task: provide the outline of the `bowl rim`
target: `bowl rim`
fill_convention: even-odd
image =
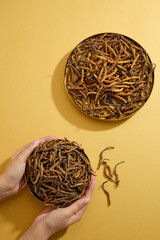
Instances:
[[[152,65],[154,65],[154,63],[152,63],[151,59],[148,53],[147,52],[138,42],[131,38],[123,34],[111,32],[102,32],[104,33],[100,33],[94,34],[84,39],[75,46],[73,50],[72,49],[68,57],[65,65],[64,74],[64,83],[66,92],[69,97],[69,98],[71,101],[76,107],[78,109],[83,113],[89,117],[96,120],[108,122],[121,121],[129,118],[136,114],[146,103],[150,97],[153,90],[155,79],[154,73],[155,69],[155,66],[151,74],[150,78],[152,82],[152,86],[150,90],[150,93],[147,99],[142,106],[133,113],[129,115],[122,118],[117,119],[113,119],[99,118],[94,116],[90,114],[88,114],[81,108],[77,105],[71,96],[68,92],[66,84],[67,83],[66,74],[67,66],[68,62],[68,58],[71,56],[74,51],[80,44],[84,42],[88,39],[90,38],[99,36],[107,34],[114,34],[122,36],[134,42],[135,43],[147,53],[149,60]]]

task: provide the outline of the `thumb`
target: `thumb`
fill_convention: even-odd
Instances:
[[[26,182],[24,177],[23,176],[19,183],[19,191],[20,191],[24,188],[26,187]]]
[[[12,192],[13,190],[13,194],[15,194],[19,193],[22,189],[26,187],[26,183],[24,177],[23,177],[18,184],[14,187],[13,188]]]
[[[78,200],[68,207],[66,207],[66,211],[68,212],[68,216],[71,217],[75,214],[86,205],[89,203],[90,199],[90,197],[86,197],[82,198]]]

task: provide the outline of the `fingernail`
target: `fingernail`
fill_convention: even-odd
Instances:
[[[84,198],[84,203],[86,204],[90,202],[90,198],[88,197],[86,198]]]
[[[49,135],[48,140],[56,139],[58,137],[54,136],[50,136]]]

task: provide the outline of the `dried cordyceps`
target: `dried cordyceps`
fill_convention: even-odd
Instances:
[[[45,142],[37,147],[35,149],[28,158],[27,160],[25,172],[26,181],[29,188],[33,195],[44,203],[48,205],[53,204],[58,207],[64,207],[69,205],[85,195],[86,190],[89,185],[91,179],[91,175],[94,173],[91,167],[90,162],[87,156],[82,148],[74,141],[71,142],[66,139],[57,139]]]
[[[122,161],[122,162],[117,163],[114,168],[113,171],[113,175],[115,176],[115,180],[116,184],[115,187],[118,187],[118,185],[120,181],[119,182],[119,177],[117,173],[117,170],[116,169],[118,165],[123,163],[126,161]]]
[[[109,160],[110,159],[103,158],[103,154],[106,150],[110,150],[115,148],[113,147],[109,146],[111,147],[105,147],[107,148],[103,149],[99,155],[99,161],[97,169],[99,169],[102,164],[104,165],[104,174],[107,179],[108,180],[102,183],[102,188],[106,195],[107,199],[108,206],[112,205],[111,204],[110,195],[108,191],[106,190],[105,185],[108,182],[114,183],[115,184],[115,188],[117,188],[119,184],[120,180],[119,182],[119,177],[117,171],[117,166],[120,164],[124,163],[125,161],[120,162],[116,164],[112,171],[110,166],[109,166],[105,160]],[[116,179],[113,179],[114,178]]]
[[[99,156],[99,163],[97,169],[97,171],[100,167],[102,163],[102,160],[104,160],[102,154],[105,152],[103,151],[114,149],[114,147],[113,147],[109,146],[111,147],[106,147],[106,148],[102,150]]]
[[[67,92],[75,104],[86,114],[95,118],[105,120],[119,120],[130,116],[143,106],[149,97],[153,86],[153,77],[154,67],[146,51],[137,43],[133,40],[123,35],[114,33],[106,33],[104,34],[98,34],[88,38],[83,41],[73,50],[68,59],[65,70],[65,81]]]

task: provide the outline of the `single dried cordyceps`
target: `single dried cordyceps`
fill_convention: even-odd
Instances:
[[[71,204],[78,199],[84,196],[91,179],[91,175],[94,173],[91,167],[90,162],[87,156],[82,148],[74,141],[71,142],[66,139],[57,139],[45,142],[37,147],[35,149],[28,158],[26,164],[25,175],[27,184],[30,190],[34,196],[43,202],[48,205],[53,204],[58,207],[63,207],[67,206]]]
[[[73,50],[68,59],[65,70],[65,81],[67,92],[75,104],[86,114],[95,118],[105,120],[119,120],[130,116],[143,106],[149,97],[153,86],[153,77],[154,67],[146,51],[137,43],[133,40],[123,35],[114,33],[106,33],[104,34],[98,34],[88,38],[83,41]]]

